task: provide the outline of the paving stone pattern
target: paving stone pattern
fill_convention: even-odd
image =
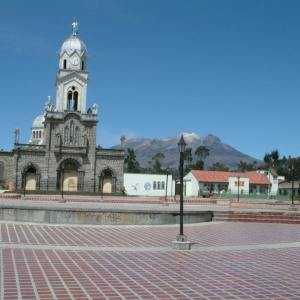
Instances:
[[[8,222],[1,222],[0,294],[2,299],[149,299],[300,299],[299,277],[300,247],[300,234],[299,225],[236,223],[219,223],[215,222],[185,226],[184,230],[192,244],[192,251],[171,251],[171,245],[179,230],[178,226],[72,226],[31,224]]]

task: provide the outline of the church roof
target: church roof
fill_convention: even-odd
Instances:
[[[84,54],[86,57],[87,53],[87,50],[85,45],[76,35],[72,35],[67,39],[65,40],[61,48],[60,52],[60,56],[62,56],[65,51],[69,56],[75,52],[76,51],[80,56]]]
[[[43,114],[36,117],[32,125],[32,129],[35,128],[44,128],[44,123],[43,125],[44,119],[44,115]]]
[[[265,175],[257,173],[253,173],[233,172],[215,171],[197,170],[196,170],[191,170],[191,172],[197,180],[199,182],[220,183],[227,183],[229,179],[229,177],[238,177],[249,178],[249,183],[252,184],[269,184],[269,180],[268,179]]]

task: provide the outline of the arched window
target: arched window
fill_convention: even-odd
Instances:
[[[166,182],[162,181],[162,187],[161,187],[164,191],[165,187],[165,183]]]
[[[39,138],[41,138],[41,131],[39,131]]]
[[[64,59],[64,69],[68,68],[67,67],[67,61],[68,60]]]
[[[75,132],[75,144],[78,144],[79,142],[79,129],[80,128],[76,127]]]
[[[159,190],[161,188],[161,184],[159,180],[157,183],[157,189]]]
[[[33,136],[33,139],[35,139],[35,131],[32,132]]]
[[[156,190],[156,181],[154,181],[153,184],[153,190]]]
[[[78,109],[78,93],[76,90],[74,93],[74,108],[73,106],[74,110],[76,110]]]
[[[57,134],[56,139],[56,145],[60,145],[60,134]]]
[[[0,161],[0,179],[4,179],[4,162],[2,161]]]
[[[68,142],[68,138],[69,130],[67,126],[66,125],[64,132],[64,143],[67,144]]]
[[[78,97],[79,95],[76,87],[74,86],[73,86],[68,90],[67,95],[67,109],[70,110],[77,110],[78,108]]]
[[[74,133],[74,123],[75,122],[71,121],[70,126],[70,143],[74,142],[73,141]]]
[[[82,70],[84,70],[84,62],[82,60]]]

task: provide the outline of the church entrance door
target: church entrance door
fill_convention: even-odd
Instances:
[[[27,174],[26,177],[26,190],[36,190],[36,175],[34,174]]]
[[[112,178],[103,178],[103,193],[111,193],[112,191]]]
[[[66,172],[64,177],[64,181],[63,185],[64,187],[64,191],[77,191],[78,181],[78,172]]]
[[[60,186],[63,186],[63,190],[65,191],[69,191],[74,192],[78,190],[78,173],[76,165],[68,162],[68,163],[65,164],[64,169],[63,176],[61,176],[61,183],[63,179],[63,184]]]
[[[111,170],[107,169],[106,169],[102,171],[99,177],[99,191],[106,194],[110,194],[114,192],[115,192],[115,185],[116,179],[113,175]]]

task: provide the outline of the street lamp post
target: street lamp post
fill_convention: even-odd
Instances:
[[[185,150],[186,146],[186,144],[182,135],[180,140],[178,144],[178,146],[180,154],[180,233],[177,237],[177,240],[173,242],[172,249],[175,250],[190,250],[190,242],[187,241],[187,236],[183,234],[183,165],[184,163],[183,154]]]
[[[239,200],[239,184],[240,186],[239,181],[240,183],[239,179],[240,181],[240,176],[238,176],[238,202]]]
[[[26,195],[26,184],[27,174],[27,170],[25,170],[24,173],[24,184],[23,182],[24,186],[24,191],[23,195],[22,200],[27,200]]]
[[[103,189],[104,177],[103,176],[99,178],[101,178],[101,195],[100,202],[104,202],[103,195]]]
[[[62,193],[60,201],[60,203],[66,203],[66,200],[64,198],[64,193],[63,195],[64,189],[64,170],[65,172],[64,167],[65,167],[64,164],[62,164],[61,169],[62,178],[61,185],[61,189]]]
[[[166,175],[167,175],[166,180],[166,187],[165,200],[163,204],[163,206],[168,206],[169,205],[167,201],[167,195],[168,181],[168,177],[169,167],[167,167],[166,172],[167,172]]]
[[[300,180],[299,178],[298,185],[298,194],[299,204],[300,202]]]
[[[289,208],[290,211],[296,211],[297,209],[294,204],[294,164],[292,164],[292,168],[291,172],[292,178],[292,203],[290,207]]]

